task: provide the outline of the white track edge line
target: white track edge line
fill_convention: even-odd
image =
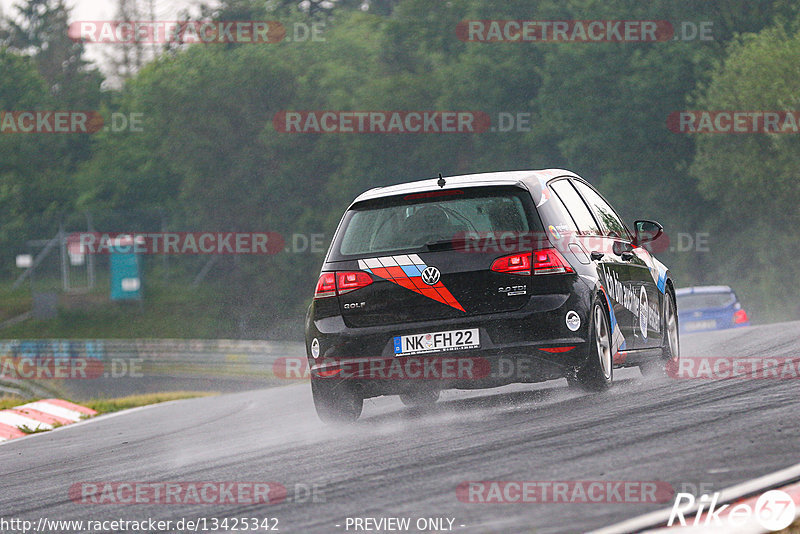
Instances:
[[[796,464],[787,468],[732,486],[721,491],[719,501],[720,505],[748,495],[793,482],[800,478],[800,464]],[[623,534],[655,528],[664,527],[669,518],[672,507],[640,515],[593,531],[586,534]],[[683,514],[686,516],[695,514],[700,505],[696,505]]]

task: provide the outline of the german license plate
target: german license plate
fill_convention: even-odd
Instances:
[[[396,356],[425,353],[451,351],[468,349],[480,347],[479,329],[466,329],[441,332],[398,336],[394,336],[394,352]]]

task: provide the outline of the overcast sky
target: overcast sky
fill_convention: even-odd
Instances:
[[[116,8],[117,0],[66,0],[66,4],[72,8],[72,18],[75,20],[107,20],[113,18]],[[165,20],[169,17],[174,17],[181,10],[187,7],[196,6],[200,4],[200,0],[155,0],[156,13],[158,20]],[[0,0],[4,15],[11,15],[14,11],[11,6],[24,0]],[[206,1],[211,5],[213,2]]]
[[[71,15],[71,21],[90,20],[97,21],[112,20],[116,11],[117,0],[66,0],[65,3],[72,8]],[[177,13],[184,9],[198,6],[203,0],[155,0],[155,11],[157,20],[176,20]],[[101,60],[103,44],[86,44],[87,58],[95,61]],[[17,11],[12,7],[24,0],[0,0],[3,16],[12,16]],[[206,4],[215,4],[214,0],[205,0]]]

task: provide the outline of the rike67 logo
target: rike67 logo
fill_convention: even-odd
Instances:
[[[743,528],[762,528],[768,531],[778,531],[787,528],[795,518],[796,504],[791,494],[781,490],[770,490],[755,498],[746,499],[728,504],[719,504],[720,493],[716,492],[710,496],[704,495],[697,499],[691,493],[677,493],[675,501],[666,526],[670,527],[676,524],[683,526],[703,527],[703,531],[738,532]],[[800,486],[795,485],[793,491],[796,499],[800,494]],[[695,505],[699,505],[695,513]],[[685,518],[693,516],[693,520]]]

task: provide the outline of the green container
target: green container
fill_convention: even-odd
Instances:
[[[142,287],[141,260],[139,254],[127,253],[111,253],[110,258],[111,292],[111,300],[142,300]]]

